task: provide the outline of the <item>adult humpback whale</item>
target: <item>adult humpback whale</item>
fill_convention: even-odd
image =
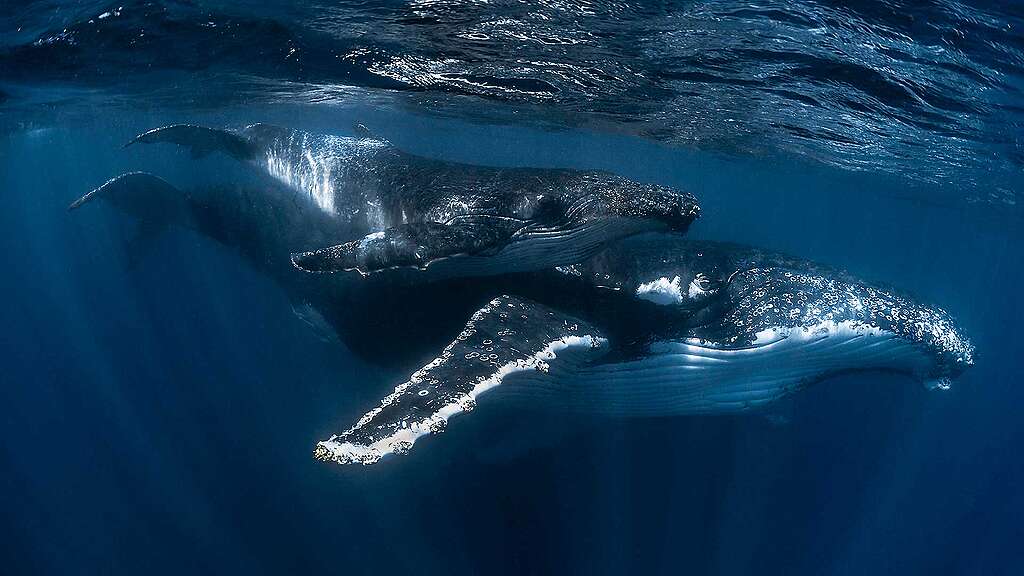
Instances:
[[[307,242],[292,247],[308,251],[293,256],[295,266],[314,273],[356,269],[365,274],[398,267],[430,268],[421,278],[479,276],[544,269],[583,260],[611,240],[651,230],[685,231],[700,212],[693,196],[659,186],[635,182],[607,172],[559,169],[501,168],[445,162],[406,153],[373,136],[360,124],[357,138],[318,134],[256,123],[236,132],[189,125],[173,125],[148,131],[127,144],[169,142],[189,147],[197,157],[218,150],[239,160],[251,162],[304,195],[325,214],[346,222],[361,233],[336,244]]]
[[[903,294],[814,263],[750,247],[661,236],[657,238],[640,237],[616,243],[584,263],[526,277],[506,285],[506,292],[475,312],[456,339],[348,430],[317,445],[315,457],[340,463],[372,464],[387,454],[407,452],[420,436],[443,431],[451,417],[473,409],[478,397],[533,406],[611,415],[661,415],[731,413],[752,410],[834,375],[876,370],[903,373],[931,387],[944,388],[974,361],[972,345],[945,311],[922,304]]]

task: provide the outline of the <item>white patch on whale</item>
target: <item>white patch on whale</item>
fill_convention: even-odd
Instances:
[[[433,260],[427,265],[433,279],[438,279],[455,276],[476,276],[525,271],[550,267],[566,262],[580,262],[592,256],[607,242],[617,237],[650,229],[653,224],[649,222],[626,218],[604,218],[584,225],[567,228],[533,229],[514,234],[511,241],[496,254],[486,256],[455,254]]]
[[[452,416],[472,410],[480,395],[500,385],[505,378],[511,374],[531,371],[545,373],[549,370],[549,362],[555,360],[560,352],[570,349],[590,349],[602,346],[607,342],[604,338],[587,335],[583,336],[567,336],[548,343],[543,350],[526,359],[515,360],[500,367],[488,378],[478,381],[470,391],[422,419],[402,422],[402,427],[390,435],[379,439],[367,445],[341,441],[342,437],[368,424],[385,408],[403,396],[408,388],[422,380],[431,369],[447,361],[451,353],[452,345],[442,355],[426,365],[382,400],[381,405],[367,413],[349,430],[328,440],[319,442],[313,455],[320,460],[331,460],[341,463],[373,464],[388,454],[407,452],[417,440],[423,436],[443,429]]]
[[[636,294],[639,299],[646,300],[659,305],[672,305],[682,303],[683,299],[680,283],[680,276],[676,276],[671,280],[665,277],[659,278],[651,282],[640,284],[636,290]]]
[[[265,166],[269,174],[288,186],[306,194],[313,204],[326,213],[332,215],[337,215],[335,180],[348,169],[348,164],[359,155],[364,154],[368,149],[386,146],[387,144],[374,140],[334,136],[325,136],[322,142],[311,142],[308,134],[299,134],[290,136],[290,140],[271,147],[267,150]],[[296,152],[300,152],[300,158],[295,158]],[[299,137],[302,141],[294,141]]]
[[[379,231],[367,235],[360,241],[359,246],[360,250],[364,250],[368,248],[370,244],[378,240],[382,240],[386,235],[384,231]]]
[[[330,178],[333,163],[331,158],[315,158],[309,150],[305,151],[304,165],[294,166],[287,156],[278,154],[275,150],[269,150],[266,156],[266,168],[268,173],[291,188],[307,193],[310,200],[319,208],[327,214],[335,215],[334,188]]]

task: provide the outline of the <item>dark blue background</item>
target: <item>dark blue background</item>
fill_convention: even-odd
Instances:
[[[133,114],[27,127],[0,139],[0,327],[0,572],[5,574],[210,573],[466,574],[470,573],[957,574],[1020,574],[1024,566],[1021,431],[1022,283],[1020,221],[991,207],[928,200],[927,190],[872,176],[833,172],[805,163],[702,155],[626,137],[470,125],[379,109],[276,109],[187,116]],[[771,415],[562,423],[557,415],[510,414],[486,405],[406,456],[370,468],[340,467],[312,460],[314,442],[351,424],[398,382],[399,369],[367,367],[340,348],[320,342],[293,314],[283,293],[227,249],[186,233],[167,235],[136,271],[124,269],[125,220],[103,208],[67,214],[66,203],[123,170],[150,169],[179,185],[244,176],[244,170],[217,156],[198,162],[167,147],[121,150],[119,145],[141,130],[175,120],[227,126],[261,120],[344,134],[357,119],[409,151],[477,163],[598,167],[693,191],[706,209],[693,235],[752,243],[843,266],[861,275],[904,287],[955,312],[978,348],[977,365],[948,391],[928,392],[907,380],[875,376],[832,380],[801,394]]]

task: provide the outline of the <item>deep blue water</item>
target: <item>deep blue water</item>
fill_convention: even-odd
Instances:
[[[1020,420],[1024,320],[1021,211],[1021,15],[1017,6],[940,3],[781,4],[769,7],[682,4],[642,10],[626,3],[455,8],[445,3],[362,3],[338,7],[274,3],[255,12],[235,3],[137,3],[113,5],[46,1],[3,9],[0,19],[0,221],[3,378],[0,390],[0,574],[216,573],[615,574],[1021,574],[1023,567],[1024,466]],[[358,418],[407,374],[407,367],[368,366],[337,345],[321,342],[293,313],[283,292],[226,248],[188,233],[169,234],[134,270],[126,267],[127,220],[110,210],[68,214],[67,203],[118,173],[148,169],[182,186],[247,178],[246,169],[218,155],[197,161],[170,148],[120,148],[132,136],[154,126],[186,121],[220,127],[269,122],[341,135],[360,121],[405,150],[439,158],[492,165],[598,168],[691,191],[704,207],[692,236],[754,244],[818,260],[906,289],[953,312],[977,347],[977,363],[947,391],[928,391],[901,378],[875,375],[832,379],[795,396],[766,415],[579,422],[485,406],[406,456],[365,468],[319,463],[310,456],[314,443]],[[50,41],[66,28],[78,35],[71,49]],[[341,66],[333,61],[364,52],[375,60]],[[309,55],[301,66],[287,59],[291,43]],[[203,37],[203,21],[236,28]]]

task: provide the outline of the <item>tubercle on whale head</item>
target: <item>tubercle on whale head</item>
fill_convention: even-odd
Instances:
[[[922,303],[905,295],[881,289],[871,289],[868,294],[888,304],[889,308],[875,314],[875,320],[908,341],[922,348],[932,362],[928,370],[918,375],[928,389],[948,389],[953,381],[975,364],[975,348],[957,321],[944,309]]]
[[[974,366],[976,353],[973,345],[957,326],[951,324],[948,328],[938,332],[933,331],[924,341],[925,346],[933,355],[935,359],[935,364],[931,371],[922,376],[923,385],[930,390],[948,390],[952,385],[953,381],[960,377],[966,370]]]

